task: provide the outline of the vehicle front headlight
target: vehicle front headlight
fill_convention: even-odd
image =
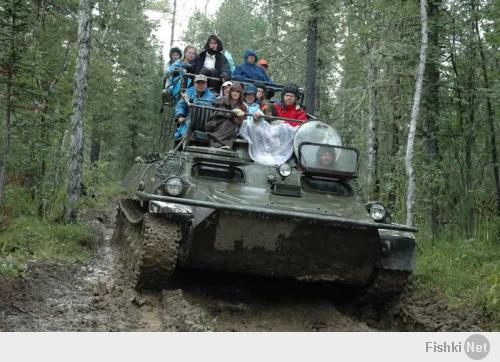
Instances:
[[[284,177],[288,177],[292,173],[292,169],[289,163],[283,163],[278,167],[278,171],[281,176]]]
[[[164,186],[166,192],[171,196],[178,196],[182,194],[184,188],[184,184],[182,180],[178,177],[172,177],[165,181]]]
[[[382,204],[378,203],[373,203],[370,207],[369,211],[371,216],[373,219],[373,220],[378,222],[384,220],[386,213],[385,209]]]

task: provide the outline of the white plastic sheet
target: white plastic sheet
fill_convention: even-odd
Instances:
[[[286,123],[272,125],[264,120],[257,122],[245,120],[240,129],[240,134],[249,142],[249,154],[252,160],[260,164],[272,166],[279,165],[287,161],[293,155],[293,144],[296,128]]]

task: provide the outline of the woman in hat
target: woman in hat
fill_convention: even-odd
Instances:
[[[225,97],[223,96],[229,97],[230,93],[229,94],[230,89],[233,84],[231,81],[225,81],[222,85],[220,92],[219,98],[220,97]]]

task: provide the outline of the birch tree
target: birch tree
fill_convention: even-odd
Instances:
[[[76,219],[76,208],[80,197],[83,168],[83,147],[84,111],[90,60],[91,25],[92,21],[92,7],[91,0],[80,0],[79,7],[78,34],[77,61],[75,72],[75,80],[73,100],[73,114],[71,120],[71,142],[68,175],[67,202],[64,209],[64,218],[66,222]]]
[[[419,109],[422,90],[422,86],[425,69],[427,41],[427,25],[426,0],[420,0],[421,39],[421,42],[419,54],[419,60],[416,77],[414,97],[408,135],[405,161],[406,171],[408,181],[407,190],[407,198],[406,203],[407,213],[406,224],[409,226],[413,226],[414,212],[413,212],[415,189],[415,178],[413,162],[414,154],[414,144],[417,122],[419,114]]]

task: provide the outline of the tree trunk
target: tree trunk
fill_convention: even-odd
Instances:
[[[465,214],[465,228],[466,236],[470,238],[473,234],[475,213],[474,206],[475,198],[473,194],[473,176],[474,172],[473,167],[473,152],[476,136],[475,124],[477,100],[477,77],[476,73],[477,67],[477,62],[476,43],[474,39],[475,26],[473,17],[475,5],[473,0],[469,1],[470,21],[470,32],[468,35],[468,41],[466,54],[468,58],[467,64],[468,64],[467,74],[466,91],[467,108],[468,114],[464,120],[464,151],[465,155],[464,168],[464,188],[463,207]]]
[[[318,32],[318,19],[319,5],[317,0],[309,0],[309,6],[310,14],[307,25],[307,39],[306,62],[306,66],[305,73],[306,77],[305,82],[305,95],[304,104],[308,113],[315,114],[315,106],[317,63],[317,54]]]
[[[492,105],[490,94],[489,95],[490,86],[486,64],[486,59],[483,48],[481,36],[479,31],[477,10],[476,12],[474,8],[475,27],[475,31],[477,38],[481,63],[481,67],[483,75],[483,86],[486,92],[487,119],[490,136],[490,149],[493,166],[493,176],[495,185],[496,201],[496,207],[497,215],[500,216],[500,177],[498,156],[496,142],[495,116]]]
[[[418,120],[420,102],[422,90],[422,86],[426,60],[427,36],[427,25],[426,2],[425,0],[420,0],[421,35],[421,45],[419,55],[419,62],[416,77],[415,91],[412,109],[406,152],[405,163],[408,180],[406,208],[407,206],[407,213],[406,224],[409,226],[413,226],[414,212],[413,212],[415,188],[415,177],[413,164],[414,148],[414,144],[417,120]]]
[[[321,114],[321,105],[322,91],[324,87],[324,79],[321,79],[321,77],[317,77],[317,81],[315,93],[315,113],[319,115]],[[321,74],[325,74],[324,63],[320,57],[318,57],[317,66],[317,73]],[[321,43],[320,46],[321,48]]]
[[[73,114],[71,120],[71,142],[69,163],[68,170],[68,179],[67,202],[64,209],[64,218],[66,222],[74,220],[77,212],[76,208],[80,198],[83,167],[83,149],[84,111],[90,60],[90,50],[91,34],[92,12],[91,0],[80,0],[79,7],[78,37],[77,60],[75,72],[75,82],[73,100]]]
[[[367,176],[368,192],[370,200],[374,200],[378,199],[379,187],[377,158],[378,154],[378,126],[379,122],[377,110],[377,102],[376,104],[377,91],[375,85],[376,75],[376,71],[369,44],[366,42],[366,46],[368,65],[367,79],[370,104],[370,108],[368,118],[368,130],[367,149],[368,157],[367,168],[368,172]]]
[[[10,151],[11,131],[11,124],[12,102],[11,97],[12,77],[12,73],[10,70],[7,76],[7,85],[6,92],[5,96],[6,100],[5,117],[3,131],[2,144],[0,156],[0,205],[4,197],[5,188],[6,180],[6,169],[8,156]]]
[[[170,48],[172,48],[174,43],[174,36],[176,19],[177,1],[178,0],[174,0],[173,7],[171,29]],[[205,12],[206,14],[206,9]],[[208,5],[208,2],[207,3]]]
[[[95,125],[92,131],[90,150],[90,163],[93,164],[99,161],[100,157],[101,141],[99,133],[99,131]],[[96,120],[93,121],[96,122]]]
[[[439,144],[437,136],[439,120],[440,100],[439,93],[440,83],[440,45],[439,36],[440,8],[442,4],[442,0],[432,0],[428,2],[429,16],[429,29],[428,34],[429,42],[428,53],[425,70],[423,97],[423,123],[426,165],[425,169],[428,174],[427,179],[432,180],[430,186],[426,192],[429,192],[430,207],[428,216],[432,231],[433,239],[438,229],[440,216],[440,212],[438,199],[439,191],[439,184],[441,180],[435,179],[433,176],[439,168]]]
[[[10,14],[10,24],[8,58],[6,66],[5,64],[6,74],[5,107],[5,116],[2,134],[3,133],[0,156],[0,205],[4,199],[6,180],[6,172],[8,156],[10,152],[11,138],[11,120],[13,105],[13,94],[12,96],[14,77],[14,71],[17,60],[16,37],[18,30],[18,26],[16,12],[12,11]]]

